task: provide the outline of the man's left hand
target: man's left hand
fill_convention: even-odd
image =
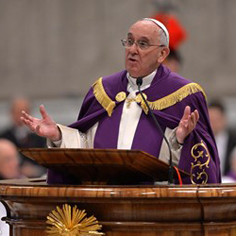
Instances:
[[[196,126],[197,122],[199,119],[199,114],[197,110],[196,110],[193,112],[191,112],[191,110],[189,106],[186,106],[184,112],[183,117],[182,117],[176,130],[176,136],[178,143],[179,143],[183,144],[185,139],[193,130]]]

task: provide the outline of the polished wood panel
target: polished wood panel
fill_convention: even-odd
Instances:
[[[219,235],[225,236],[236,235],[236,185],[210,185],[202,186],[198,185],[174,186],[106,186],[59,186],[49,185],[39,181],[24,180],[16,182],[14,181],[1,181],[0,186],[1,199],[7,207],[7,216],[6,220],[10,225],[12,230],[11,236],[32,236],[45,235],[46,217],[56,206],[61,206],[65,203],[72,205],[76,204],[80,210],[85,209],[88,215],[94,215],[103,226],[102,231],[109,236],[118,236],[145,235],[149,236],[164,235],[172,236]]]
[[[47,149],[43,148],[28,148],[19,150],[24,155],[32,159],[41,165],[58,172],[69,174],[76,183],[87,182],[94,183],[94,182],[118,184],[137,184],[143,182],[151,182],[168,180],[168,165],[164,162],[149,154],[142,151],[136,150],[99,149],[52,148]],[[187,173],[180,171],[182,177],[186,177]],[[177,178],[176,172],[173,177]]]

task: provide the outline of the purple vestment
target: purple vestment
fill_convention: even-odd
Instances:
[[[160,65],[150,87],[142,91],[147,95],[147,100],[157,106],[161,109],[152,109],[164,133],[167,127],[171,129],[177,127],[187,105],[191,107],[191,111],[199,110],[200,118],[196,127],[186,139],[183,146],[179,163],[179,168],[190,173],[192,177],[183,179],[183,183],[220,183],[221,181],[218,152],[210,125],[204,92],[196,89],[197,85],[186,79],[174,73],[162,65]],[[94,94],[94,87],[92,87],[85,98],[77,121],[69,126],[85,132],[96,123],[99,122],[94,141],[94,148],[117,148],[119,127],[124,101],[116,101],[116,95],[122,91],[128,96],[126,71],[122,71],[115,74],[103,78],[101,83],[106,94],[115,104],[111,116],[108,116],[108,112]],[[142,112],[134,137],[131,149],[138,149],[147,152],[154,156],[158,157],[163,139],[160,131],[156,128],[150,115]],[[49,172],[49,182],[56,182],[54,174]],[[57,180],[62,183],[65,180]]]

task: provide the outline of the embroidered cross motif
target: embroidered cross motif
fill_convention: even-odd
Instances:
[[[137,100],[134,98],[127,98],[126,101],[126,108],[129,109],[132,102],[135,102]]]

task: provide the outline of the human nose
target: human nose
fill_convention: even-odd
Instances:
[[[134,53],[138,51],[139,47],[137,42],[136,41],[127,49],[132,53]]]

